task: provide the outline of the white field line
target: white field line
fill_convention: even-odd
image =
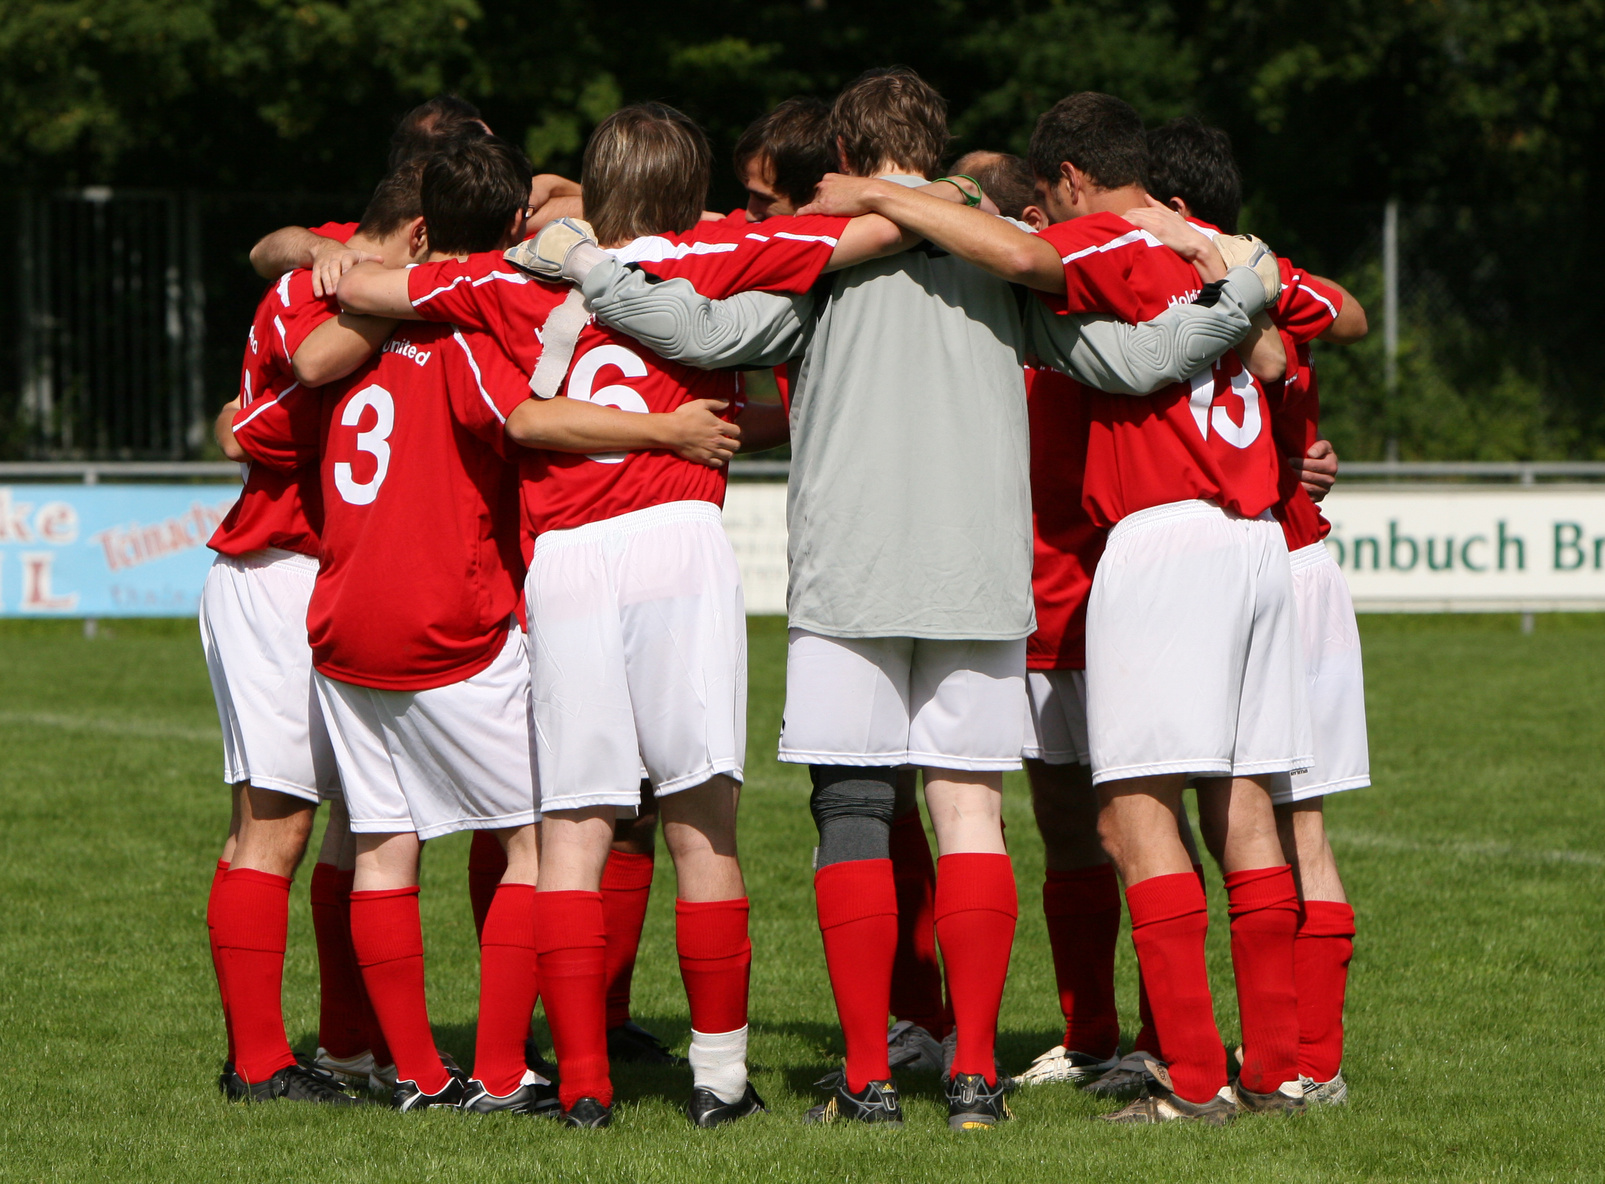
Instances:
[[[109,719],[99,717],[64,714],[0,711],[0,726],[47,728],[87,732],[140,739],[173,739],[202,743],[219,743],[221,734],[215,729],[198,729],[146,721]]]
[[[1530,862],[1566,864],[1591,867],[1605,867],[1605,854],[1586,850],[1536,849],[1491,841],[1473,842],[1411,840],[1372,832],[1332,829],[1329,833],[1331,840],[1338,845],[1348,845],[1379,850],[1445,855],[1465,859],[1503,859]]]

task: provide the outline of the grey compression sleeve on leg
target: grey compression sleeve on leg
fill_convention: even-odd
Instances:
[[[759,291],[743,292],[721,300],[709,300],[684,279],[658,281],[609,257],[590,268],[579,288],[597,319],[641,341],[660,356],[706,369],[732,367],[763,368],[781,364],[802,349],[812,317],[812,298],[807,295],[785,295]]]
[[[1093,388],[1115,394],[1145,395],[1200,372],[1244,338],[1251,328],[1251,318],[1266,306],[1263,283],[1248,268],[1233,268],[1219,286],[1218,297],[1211,306],[1196,303],[1175,306],[1149,321],[1134,326],[1103,316],[1056,316],[1039,301],[1032,301],[1026,315],[1028,348],[1046,364]]]
[[[813,785],[810,807],[819,832],[816,869],[843,862],[890,858],[889,838],[894,809],[897,769],[890,767],[813,765],[809,767]]]

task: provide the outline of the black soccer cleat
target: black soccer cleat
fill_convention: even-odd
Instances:
[[[1240,1079],[1232,1082],[1230,1086],[1238,1108],[1241,1113],[1294,1115],[1303,1113],[1306,1108],[1306,1099],[1303,1087],[1299,1080],[1295,1079],[1267,1093],[1255,1093],[1245,1088]]]
[[[570,1107],[559,1112],[558,1119],[559,1123],[566,1127],[582,1129],[598,1129],[607,1127],[611,1123],[612,1107],[601,1104],[595,1097],[581,1097]]]
[[[850,1121],[901,1127],[904,1121],[898,1092],[893,1080],[872,1081],[856,1094],[849,1090],[844,1073],[837,1073],[820,1080],[817,1085],[831,1088],[831,1095],[823,1102],[809,1109],[805,1116],[805,1122],[811,1124],[829,1124],[842,1121]]]
[[[726,1103],[710,1090],[699,1088],[695,1089],[685,1111],[688,1118],[696,1127],[707,1129],[742,1119],[757,1113],[767,1113],[767,1106],[749,1081],[742,1097],[733,1103]]]
[[[610,1029],[606,1033],[608,1054],[611,1062],[624,1063],[656,1064],[683,1067],[689,1063],[686,1059],[673,1054],[663,1041],[632,1021],[628,1021],[624,1024]]]
[[[469,1079],[460,1107],[464,1113],[483,1114],[505,1112],[533,1115],[550,1115],[560,1109],[556,1085],[544,1080],[529,1080],[535,1074],[526,1074],[526,1079],[509,1095],[494,1095],[478,1079]]]
[[[361,1104],[328,1075],[311,1070],[297,1063],[276,1072],[264,1081],[247,1085],[244,1100],[255,1103],[281,1100],[318,1103],[340,1106],[356,1106]]]
[[[958,1131],[987,1130],[1014,1116],[1005,1099],[1006,1090],[1005,1078],[1000,1074],[996,1083],[989,1086],[982,1074],[960,1074],[950,1077],[945,1084],[949,1110],[948,1124],[951,1130]]]
[[[217,1080],[217,1086],[228,1102],[246,1100],[250,1087],[238,1073],[235,1064],[231,1061],[224,1061],[220,1075]]]
[[[392,1090],[390,1101],[391,1108],[399,1112],[416,1112],[434,1108],[459,1109],[467,1092],[463,1078],[448,1071],[448,1082],[438,1091],[432,1094],[422,1091],[414,1080],[400,1080]]]

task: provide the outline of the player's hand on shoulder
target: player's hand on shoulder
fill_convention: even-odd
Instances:
[[[799,215],[822,215],[851,217],[874,212],[873,197],[891,183],[872,179],[836,173],[827,173],[817,187],[812,201],[798,210]]]
[[[1125,211],[1121,216],[1137,228],[1145,231],[1164,245],[1191,261],[1209,244],[1208,236],[1190,223],[1178,212],[1148,196],[1146,205]]]
[[[668,433],[667,446],[682,458],[716,468],[723,468],[739,448],[741,432],[739,426],[720,417],[729,405],[726,400],[698,399],[683,404],[665,417]]]
[[[359,263],[368,261],[381,262],[381,256],[348,247],[335,239],[323,239],[312,251],[312,278],[314,295],[319,298],[335,293],[344,274]]]
[[[1310,447],[1306,456],[1289,458],[1289,462],[1298,474],[1302,485],[1312,500],[1319,503],[1335,484],[1339,469],[1338,455],[1330,441],[1321,438]]]

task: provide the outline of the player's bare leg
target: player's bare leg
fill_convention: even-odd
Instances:
[[[630,1000],[633,975],[654,874],[656,841],[659,817],[650,781],[642,780],[639,811],[632,817],[619,817],[615,824],[613,841],[601,882],[606,936],[608,1054],[612,1062],[683,1064],[660,1039],[631,1020]]]
[[[1002,773],[925,768],[925,793],[939,852],[935,905],[936,927],[950,989],[956,1037],[949,1077],[950,1126],[960,1130],[990,1125],[1006,1115],[995,1057],[996,1025],[1018,914],[1017,892],[1002,830]],[[974,1093],[963,1106],[954,1101],[956,1087]]]
[[[1202,778],[1197,781],[1201,829],[1205,842],[1221,866],[1228,891],[1233,961],[1243,1039],[1242,1064],[1237,1087],[1239,1102],[1249,1108],[1284,1110],[1302,1105],[1302,1091],[1298,1089],[1298,1018],[1294,974],[1294,942],[1299,916],[1298,897],[1271,803],[1271,790],[1278,779],[1285,782],[1286,774],[1257,777]],[[1294,1107],[1286,1104],[1295,1092]]]
[[[689,1006],[692,1031],[688,1056],[694,1075],[694,1091],[685,1113],[698,1126],[711,1127],[742,1118],[765,1108],[747,1077],[748,1009],[751,957],[748,923],[749,905],[737,850],[737,816],[741,784],[730,776],[717,775],[702,785],[659,798],[665,843],[675,863],[677,879],[676,934],[678,957]]]
[[[1299,1020],[1299,1071],[1307,1102],[1338,1104],[1347,1099],[1347,1086],[1340,1073],[1343,1049],[1343,1011],[1348,968],[1353,952],[1354,920],[1324,826],[1324,796],[1275,806],[1284,849],[1292,860],[1303,908],[1294,948]]]
[[[919,769],[908,767],[897,769],[889,837],[889,847],[897,904],[897,945],[891,982],[890,1011],[896,1021],[887,1034],[889,1068],[941,1072],[945,1069],[942,1042],[953,1030],[951,1006],[946,1000],[942,968],[938,956],[934,921],[936,869],[918,803]]]

